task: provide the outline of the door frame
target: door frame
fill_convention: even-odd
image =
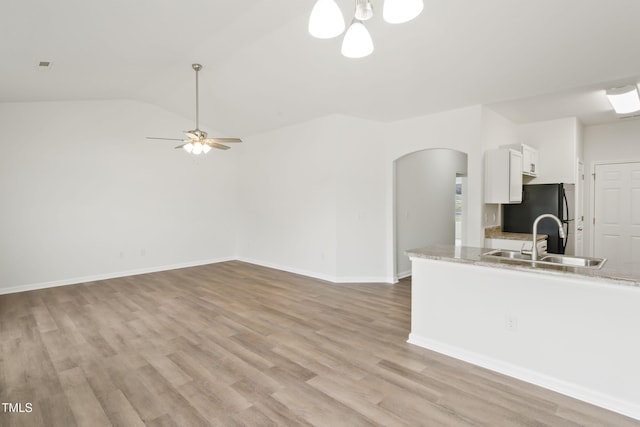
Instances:
[[[591,177],[589,188],[590,205],[589,208],[589,249],[590,251],[589,256],[594,256],[595,252],[595,222],[594,224],[596,202],[595,191],[595,174],[597,166],[617,164],[623,164],[636,163],[640,164],[640,158],[634,158],[630,159],[613,160],[591,161]]]
[[[580,158],[576,158],[576,169],[574,203],[574,224],[574,254],[581,256],[583,256],[586,250],[584,246],[585,236],[585,188],[586,183],[585,176],[585,167],[584,160]],[[581,235],[580,250],[578,252],[578,234],[579,230]],[[578,218],[578,209],[580,209],[581,219]]]

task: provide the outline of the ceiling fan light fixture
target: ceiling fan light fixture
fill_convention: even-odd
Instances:
[[[407,22],[417,17],[422,11],[424,7],[423,0],[385,0],[383,7],[383,17],[386,22],[394,24],[398,24]]]
[[[368,31],[362,22],[356,19],[355,18],[346,33],[342,43],[341,52],[343,56],[350,58],[361,58],[370,55],[374,50],[373,41]]]
[[[606,91],[606,94],[609,101],[617,114],[628,114],[640,111],[640,98],[637,86],[635,85],[628,85],[621,87],[613,88]]]
[[[192,67],[195,72],[195,122],[196,126],[195,129],[183,132],[187,135],[187,139],[166,138],[154,137],[147,137],[147,139],[169,140],[174,141],[180,141],[183,143],[173,148],[177,149],[182,148],[190,154],[199,155],[202,153],[208,153],[212,147],[225,150],[231,148],[227,146],[223,146],[220,144],[209,145],[206,143],[216,140],[223,140],[226,142],[240,143],[243,141],[239,138],[233,138],[229,137],[221,138],[214,138],[208,139],[206,132],[199,129],[199,84],[198,73],[202,70],[203,66],[200,64],[192,64]]]
[[[332,38],[341,34],[345,28],[344,18],[340,9],[334,0],[318,0],[312,10],[309,21],[308,30],[311,35],[317,38],[324,39]]]

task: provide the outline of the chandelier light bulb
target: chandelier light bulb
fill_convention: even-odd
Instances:
[[[190,142],[184,145],[183,146],[184,150],[190,153],[192,152],[194,147],[192,143]]]
[[[193,145],[193,149],[192,153],[195,155],[199,155],[201,154],[203,150],[203,146],[202,143],[198,142],[195,142]]]
[[[345,34],[342,45],[341,52],[345,57],[352,58],[361,58],[369,55],[373,52],[374,48],[372,39],[369,33],[363,23],[354,19],[354,20]]]
[[[383,17],[386,22],[396,24],[408,22],[418,16],[422,11],[424,7],[423,0],[385,0],[383,7]]]
[[[340,9],[334,0],[318,0],[312,10],[308,27],[309,33],[316,38],[326,39],[335,37],[341,34],[345,28],[344,18]]]
[[[203,144],[202,151],[205,155],[207,153],[211,150],[211,146],[210,146],[207,144]]]

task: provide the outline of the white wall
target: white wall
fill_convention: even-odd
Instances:
[[[515,124],[489,108],[483,107],[482,112],[482,145],[485,150],[494,149],[504,145],[518,144],[519,139],[518,128]],[[501,224],[501,210],[499,204],[485,204],[483,212],[483,226],[486,227],[496,226]]]
[[[481,204],[482,152],[480,138],[481,107],[477,106],[390,123],[381,123],[335,115],[249,137],[242,151],[239,196],[239,229],[238,252],[241,259],[335,281],[393,281],[394,264],[393,161],[406,154],[428,148],[451,148],[469,154],[469,185],[468,208],[465,214],[467,234],[465,244],[478,245],[482,243]]]
[[[385,161],[388,202],[388,217],[393,225],[393,161],[409,153],[430,148],[448,148],[468,154],[466,210],[463,215],[465,233],[462,244],[472,246],[481,246],[483,241],[482,211],[483,189],[482,179],[483,173],[482,163],[483,149],[481,137],[482,106],[474,106],[395,122],[385,125],[386,161]],[[393,241],[391,233],[388,247],[391,251],[388,258],[393,259]]]
[[[585,189],[584,195],[585,199],[584,206],[585,224],[585,248],[587,255],[592,254],[592,218],[593,201],[592,197],[593,185],[592,174],[594,170],[594,164],[598,162],[609,162],[640,161],[640,120],[629,119],[602,125],[585,126],[583,131],[584,145]]]
[[[404,155],[421,150],[435,148],[447,148],[459,151],[467,154],[468,169],[465,188],[466,192],[462,226],[463,234],[462,245],[482,246],[483,239],[482,212],[483,189],[482,182],[482,156],[483,150],[480,136],[482,113],[481,105],[464,108],[398,121],[384,125],[385,145],[385,184],[387,219],[387,241],[384,249],[386,253],[388,280],[394,280],[393,274],[395,253],[394,242],[394,210],[393,187],[393,162]]]
[[[342,116],[334,116],[332,122],[336,146],[333,155],[336,162],[337,189],[336,202],[336,272],[337,280],[354,282],[388,281],[385,260],[386,227],[388,227],[385,205],[386,176],[380,172],[385,170],[385,142],[381,135],[384,125],[371,121]]]
[[[181,137],[180,131],[194,126],[192,122],[150,105],[127,101],[0,103],[0,196],[0,293],[18,289],[76,282],[230,258],[235,255],[236,169],[238,153],[217,151],[205,157],[196,158],[173,149],[175,142],[146,140],[145,136]]]
[[[498,113],[486,107],[482,107],[482,134],[483,144],[486,149],[491,149],[506,145],[517,144],[520,137],[519,130],[519,126],[515,124]]]
[[[580,122],[574,117],[560,119],[524,124],[520,125],[518,129],[520,142],[531,146],[537,149],[539,155],[538,176],[526,183],[534,184],[551,183],[576,183],[576,159],[581,152],[580,133]]]
[[[343,116],[330,116],[250,137],[243,148],[239,192],[239,220],[238,251],[241,259],[260,264],[334,281],[386,281],[385,258],[385,212],[384,175],[380,173],[384,166],[383,140],[377,123]]]
[[[342,154],[333,129],[333,119],[328,117],[247,138],[241,150],[242,158],[239,183],[239,217],[238,252],[241,258],[249,261],[332,280],[336,273],[337,171],[336,158]]]
[[[476,106],[390,123],[380,123],[343,116],[331,116],[249,137],[231,150],[197,158],[173,150],[173,143],[143,139],[146,135],[180,137],[179,130],[190,128],[193,122],[149,105],[126,101],[99,101],[13,104],[0,104],[2,127],[0,137],[5,147],[1,161],[3,208],[1,215],[2,252],[0,284],[6,288],[44,284],[68,283],[235,257],[334,281],[394,281],[393,161],[408,153],[429,148],[451,148],[468,154],[468,178],[463,245],[482,245],[482,107]],[[26,128],[31,144],[15,144],[24,138]]]

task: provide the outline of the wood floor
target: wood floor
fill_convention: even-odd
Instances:
[[[367,284],[333,284],[240,262],[227,263],[0,296],[0,402],[32,404],[32,412],[0,412],[0,426],[263,426],[373,426],[640,426],[639,422],[534,386],[407,344],[410,322],[410,283],[406,280],[397,285]]]

